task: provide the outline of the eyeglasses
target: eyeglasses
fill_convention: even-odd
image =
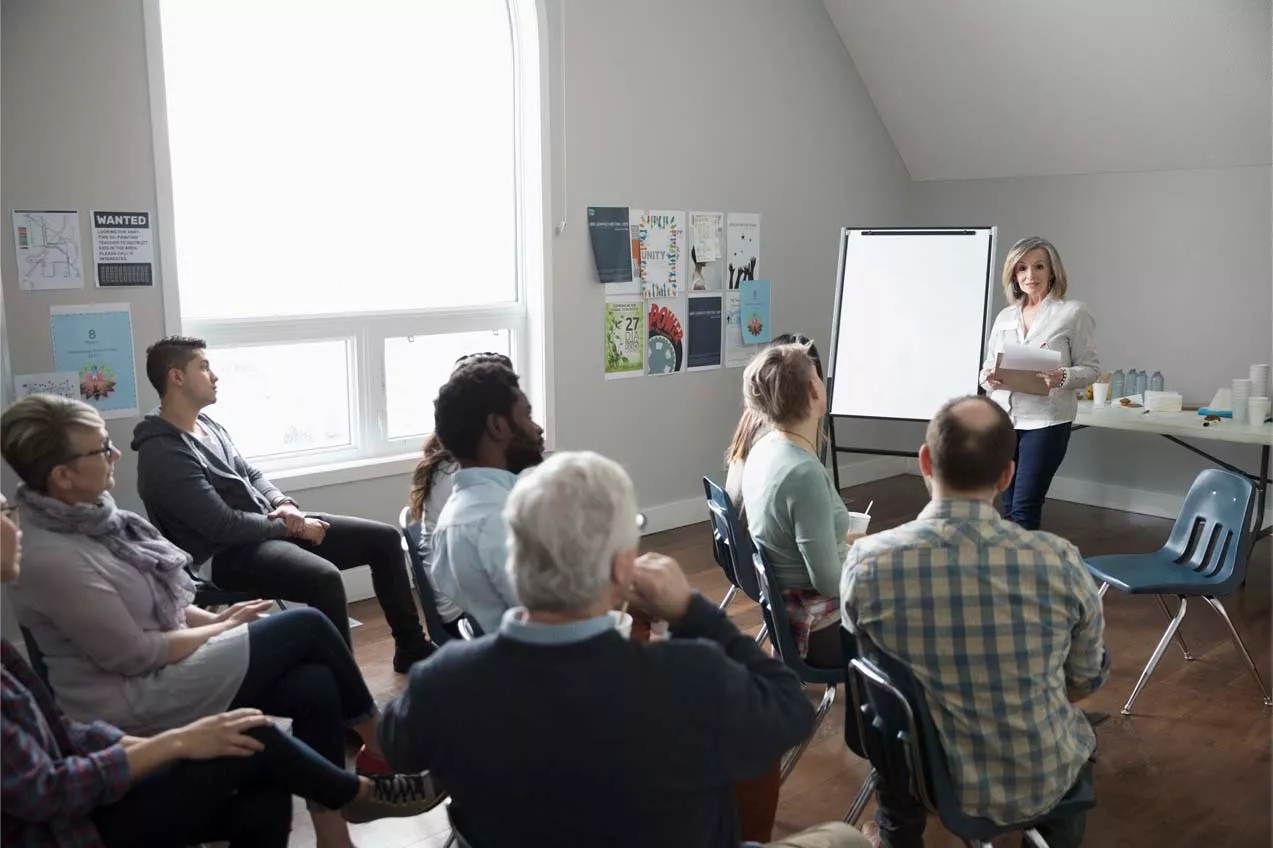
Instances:
[[[20,513],[18,505],[14,503],[6,502],[0,505],[0,515],[7,519],[20,529]]]
[[[104,439],[101,448],[90,451],[73,454],[67,457],[63,464],[69,463],[78,459],[83,458],[100,455],[110,455],[115,449],[113,444],[109,436]]]

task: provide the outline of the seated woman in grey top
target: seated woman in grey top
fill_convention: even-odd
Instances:
[[[110,494],[118,456],[98,412],[85,402],[35,394],[15,403],[0,419],[0,453],[23,481],[15,496],[24,524],[24,570],[9,590],[19,618],[43,652],[51,686],[67,715],[80,721],[104,720],[132,735],[152,735],[228,710],[253,706],[270,715],[292,718],[292,734],[341,769],[345,768],[344,728],[354,728],[368,748],[362,759],[387,771],[377,745],[378,711],[344,640],[323,614],[308,608],[262,618],[271,601],[251,601],[215,615],[192,605],[195,585],[186,570],[191,559],[140,516],[117,508]],[[311,809],[319,846],[347,846],[350,835],[339,811]],[[420,782],[415,812],[429,806]]]
[[[773,564],[798,645],[811,664],[830,667],[841,663],[838,596],[842,565],[853,537],[848,532],[850,518],[818,453],[821,425],[826,413],[826,388],[804,344],[773,346],[761,352],[744,371],[744,397],[747,409],[759,415],[771,430],[754,444],[743,471],[742,493],[752,536],[768,555]]]

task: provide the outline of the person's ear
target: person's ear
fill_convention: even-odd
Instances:
[[[511,436],[511,424],[507,417],[496,414],[491,414],[487,416],[486,425],[486,431],[488,436],[493,440],[499,442],[507,441]]]
[[[925,443],[920,446],[918,454],[919,467],[923,476],[927,478],[933,476],[932,457],[928,445]]]
[[[1015,461],[1009,461],[1009,463],[999,476],[996,482],[996,493],[1005,491],[1012,481],[1015,474]]]
[[[184,383],[185,374],[184,369],[175,367],[169,369],[168,375],[169,385],[173,387],[181,387]]]
[[[71,481],[72,473],[68,465],[58,465],[51,470],[46,481],[46,490],[51,491],[58,489],[64,489],[68,487]]]

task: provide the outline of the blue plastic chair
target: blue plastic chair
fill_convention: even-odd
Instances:
[[[709,478],[703,477],[703,483],[713,534],[713,552],[717,563],[731,583],[731,587],[718,608],[724,611],[739,591],[755,603],[760,603],[760,591],[751,562],[750,539],[741,531],[741,523],[735,506],[723,488]],[[763,642],[769,629],[765,626],[755,640],[758,644]]]
[[[808,738],[784,756],[780,770],[780,780],[785,781],[802,755],[835,701],[837,685],[845,682],[845,671],[843,667],[823,668],[810,665],[799,653],[775,572],[764,549],[753,537],[751,541],[753,552],[753,569],[759,588],[759,602],[770,637],[784,664],[805,684],[824,685],[823,695],[815,714],[814,725]]]
[[[1179,642],[1187,661],[1194,658],[1178,629],[1185,616],[1189,597],[1202,597],[1225,622],[1235,646],[1262,693],[1265,706],[1273,706],[1273,701],[1244,643],[1219,598],[1233,593],[1245,581],[1251,519],[1255,501],[1255,489],[1250,479],[1222,469],[1207,469],[1200,473],[1192,485],[1165,545],[1156,553],[1087,557],[1084,562],[1101,587],[1102,598],[1111,585],[1129,594],[1154,594],[1170,622],[1121,712],[1130,716],[1132,707],[1173,637]],[[1164,596],[1169,594],[1178,597],[1179,608],[1173,616]]]
[[[846,654],[846,677],[850,705],[845,722],[855,725],[857,737],[880,780],[890,787],[908,787],[912,795],[941,821],[945,828],[973,848],[991,848],[991,840],[1005,834],[1022,831],[1035,846],[1048,847],[1036,828],[1051,818],[1078,814],[1096,805],[1091,779],[1079,780],[1048,814],[1023,822],[1003,826],[988,819],[966,815],[959,807],[949,766],[922,689],[906,665],[868,646],[865,651]],[[856,642],[845,641],[846,651],[856,651]]]
[[[404,507],[399,516],[399,524],[403,539],[403,547],[406,553],[430,639],[439,647],[453,638],[446,628],[446,624],[437,607],[433,586],[424,557],[423,546],[424,529],[420,521],[411,522],[409,518],[409,508]],[[482,632],[466,613],[460,620],[458,627],[465,639],[471,639]]]

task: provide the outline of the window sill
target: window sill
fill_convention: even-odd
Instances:
[[[317,489],[342,484],[386,477],[408,476],[414,468],[420,456],[417,452],[369,459],[364,459],[306,467],[275,470],[263,469],[267,477],[285,493]]]

